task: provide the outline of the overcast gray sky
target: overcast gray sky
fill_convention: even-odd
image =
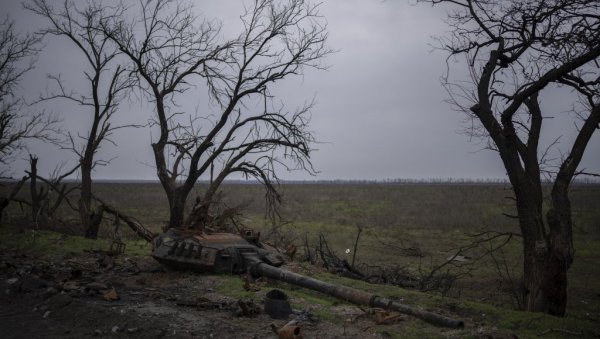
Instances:
[[[338,51],[325,60],[330,67],[327,71],[307,71],[304,77],[284,81],[274,92],[290,108],[316,96],[317,105],[312,112],[311,127],[320,143],[311,158],[319,174],[313,178],[302,172],[280,173],[281,179],[327,179],[446,178],[505,178],[505,171],[496,153],[486,150],[480,151],[483,145],[458,132],[463,128],[464,116],[452,110],[444,101],[446,94],[438,79],[445,70],[445,53],[431,50],[432,36],[441,35],[447,28],[443,22],[444,10],[427,6],[415,6],[406,1],[356,0],[324,0],[319,10],[328,22],[329,46]],[[98,155],[106,159],[116,157],[109,166],[97,168],[93,176],[98,179],[156,179],[150,145],[151,136],[147,129],[117,131],[113,138],[118,146],[106,144]],[[52,39],[40,55],[36,69],[28,74],[22,85],[25,96],[33,99],[48,87],[45,77],[46,73],[59,74],[76,87],[80,73],[71,72],[83,62],[65,40]],[[243,1],[202,0],[193,2],[205,17],[222,19],[225,35],[237,33],[239,26],[239,17],[243,9]],[[47,145],[31,145],[31,152],[40,155],[40,173],[48,173],[61,161],[74,162],[73,155]],[[1,0],[3,14],[7,12],[21,30],[31,30],[44,21],[20,9],[18,1]],[[76,108],[53,104],[48,109],[60,114],[69,130],[85,132],[88,116]],[[148,121],[148,113],[139,102],[122,105],[119,115],[120,122]],[[581,165],[589,171],[600,171],[600,136],[596,133]],[[546,130],[547,134],[565,134],[559,147],[566,147],[573,136],[571,122],[558,119]],[[559,95],[547,97],[547,105],[556,105],[556,112],[564,101]],[[13,166],[13,173],[19,176],[25,165],[21,162]],[[190,105],[195,105],[199,95],[189,95]]]

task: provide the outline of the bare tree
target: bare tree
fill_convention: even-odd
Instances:
[[[58,91],[43,97],[39,101],[64,99],[74,103],[91,114],[92,119],[87,135],[68,135],[71,150],[78,156],[81,172],[81,191],[78,205],[81,221],[86,231],[86,238],[97,238],[100,219],[96,214],[101,212],[96,210],[92,203],[92,170],[98,165],[107,165],[111,160],[96,159],[96,154],[104,142],[111,142],[110,137],[115,130],[126,126],[112,124],[111,120],[117,109],[120,102],[132,85],[125,68],[116,61],[120,52],[98,28],[100,22],[118,13],[109,12],[112,8],[93,2],[77,7],[74,1],[64,1],[60,8],[54,8],[45,0],[33,0],[24,6],[48,21],[48,26],[40,31],[41,34],[67,38],[86,61],[86,68],[81,70],[87,82],[87,91],[82,93],[72,90],[67,90],[60,76],[48,76],[57,85]]]
[[[504,164],[516,198],[517,216],[523,238],[524,262],[524,280],[527,310],[544,312],[561,316],[565,314],[567,295],[567,272],[574,259],[571,210],[568,192],[570,183],[577,174],[582,157],[590,139],[600,123],[599,70],[598,64],[600,53],[600,2],[591,0],[549,0],[527,1],[477,0],[422,0],[434,4],[446,3],[453,6],[446,19],[452,30],[447,36],[439,38],[439,46],[450,53],[450,57],[464,56],[470,79],[446,76],[444,80],[452,104],[470,117],[472,123],[468,134],[488,139],[488,147],[498,152]],[[540,145],[543,121],[554,112],[548,113],[539,99],[549,88],[579,95],[573,98],[573,110],[576,114],[576,138],[553,171],[547,150]],[[544,210],[543,177],[552,183],[548,209]]]
[[[8,165],[17,153],[25,147],[24,141],[28,139],[35,139],[52,140],[56,121],[55,119],[43,113],[32,114],[25,112],[23,99],[16,94],[20,82],[25,74],[35,66],[32,57],[36,55],[38,51],[37,47],[39,40],[35,35],[25,35],[19,36],[15,31],[14,23],[7,18],[0,22],[0,165]],[[5,175],[6,169],[2,169],[1,173]]]
[[[65,200],[72,209],[73,207],[68,197],[70,193],[79,187],[79,185],[70,185],[62,183],[63,180],[74,173],[81,165],[78,164],[62,173],[62,165],[57,166],[47,179],[38,174],[37,163],[38,165],[38,157],[30,154],[30,170],[26,171],[27,176],[22,179],[29,178],[30,182],[30,194],[31,202],[29,203],[31,207],[31,214],[32,222],[36,228],[50,226],[49,221],[53,219],[56,212]],[[38,186],[38,180],[43,184]]]
[[[221,41],[220,24],[214,21],[201,21],[194,15],[192,6],[169,0],[140,1],[141,12],[126,15],[120,20],[107,20],[101,28],[132,61],[139,79],[139,85],[153,101],[155,112],[154,126],[160,131],[152,145],[158,177],[167,195],[170,207],[169,227],[200,227],[207,220],[209,208],[219,187],[227,177],[234,173],[257,179],[266,187],[269,199],[278,200],[276,168],[279,164],[311,171],[310,147],[313,137],[308,127],[310,103],[290,113],[274,102],[270,89],[273,84],[287,77],[302,74],[306,67],[322,68],[321,60],[330,52],[325,46],[327,36],[316,7],[302,0],[275,1],[271,0],[255,0],[242,16],[243,31],[235,40]],[[212,101],[209,113],[196,115],[177,112],[177,104],[184,94],[205,87]],[[186,219],[184,212],[185,204],[189,194],[200,177],[209,174],[211,179],[209,186]],[[130,22],[126,17],[134,17],[138,19]]]

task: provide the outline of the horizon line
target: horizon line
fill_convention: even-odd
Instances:
[[[507,178],[412,178],[387,178],[385,179],[311,179],[279,180],[279,184],[511,184]],[[102,183],[160,183],[159,179],[132,179],[110,178],[93,179],[93,182]],[[222,184],[246,184],[250,185],[261,184],[258,180],[252,179],[226,179]],[[590,178],[574,179],[572,184],[600,184],[600,179]],[[77,183],[82,181],[79,179],[67,178],[62,181],[65,183]],[[197,184],[208,184],[211,180],[198,180]],[[546,180],[542,180],[542,184],[549,184],[553,181]],[[17,179],[4,179],[5,182],[17,181]]]

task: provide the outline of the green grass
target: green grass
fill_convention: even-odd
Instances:
[[[41,255],[75,253],[86,251],[109,251],[112,241],[105,239],[89,239],[79,236],[70,236],[51,231],[26,229],[15,229],[14,227],[0,226],[0,248]],[[125,253],[131,255],[150,255],[150,246],[145,240],[130,240],[125,242]]]
[[[504,337],[514,334],[521,338],[539,338],[542,333],[544,338],[565,338],[567,332],[579,333],[581,337],[588,337],[600,334],[595,319],[571,316],[559,318],[543,314],[523,312],[501,307],[495,307],[488,304],[442,297],[387,285],[375,285],[326,273],[317,273],[314,278],[330,283],[339,284],[391,298],[412,307],[440,313],[465,320],[465,329],[442,329],[411,318],[402,322],[399,326],[381,326],[380,332],[385,332],[393,338],[436,338],[441,337],[468,338],[478,338],[484,333]],[[332,312],[333,306],[347,304],[324,294],[272,280],[258,292],[249,292],[244,290],[242,281],[239,277],[229,276],[218,276],[218,292],[233,298],[251,298],[255,300],[261,300],[269,289],[276,288],[287,294],[294,309],[310,309],[319,319],[341,325],[345,320],[342,315]],[[556,330],[552,332],[546,332],[550,329]]]

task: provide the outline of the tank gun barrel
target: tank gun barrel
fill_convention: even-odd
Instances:
[[[348,287],[329,283],[321,281],[305,276],[269,265],[263,262],[254,254],[249,253],[244,255],[245,264],[251,274],[278,280],[320,292],[358,305],[362,305],[387,309],[409,315],[434,325],[453,328],[464,327],[464,321],[451,318],[430,312],[416,309],[392,300],[378,296],[374,294]]]

